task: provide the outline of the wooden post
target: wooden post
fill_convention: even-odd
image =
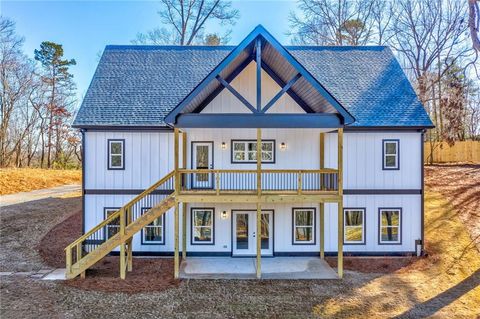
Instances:
[[[72,271],[72,249],[69,245],[66,250],[66,271],[67,273],[71,273]]]
[[[320,255],[321,259],[324,259],[324,255],[325,239],[324,241],[325,233],[325,203],[321,201],[320,206]],[[324,169],[325,167],[325,156],[324,152],[325,146],[324,148],[325,140],[325,133],[320,133],[320,154],[319,152],[320,158],[320,169]],[[322,191],[324,188],[323,177],[321,173],[319,177],[320,179],[320,187]]]
[[[174,221],[174,277],[176,280],[179,276],[179,203],[177,198],[175,198]],[[174,158],[175,180],[175,196],[177,197],[179,193],[180,187],[179,161],[179,129],[174,127]]]
[[[76,259],[77,263],[79,262],[82,257],[82,244],[81,242],[76,245],[76,252],[77,256]],[[83,280],[86,276],[86,272],[84,270],[80,275]]]
[[[338,210],[338,256],[337,260],[338,266],[338,272],[339,278],[343,278],[343,128],[339,128],[338,131],[338,191],[339,195]]]
[[[182,203],[182,260],[186,258],[187,234],[187,207],[186,203]],[[183,131],[182,158],[182,166],[185,170],[187,167],[187,133]]]
[[[125,242],[123,242],[123,238],[125,234],[126,213],[124,208],[120,208],[120,232],[119,236],[122,238],[122,242],[120,246],[120,275],[121,279],[125,279],[126,277],[126,251]]]
[[[174,278],[178,280],[179,274],[179,203],[176,199],[175,201],[174,220],[174,249],[175,249],[174,254]]]
[[[130,238],[127,242],[127,271],[132,271],[133,265],[133,249],[132,244],[133,238]],[[127,211],[127,222],[128,220],[127,226],[131,224],[133,220],[132,212],[132,208],[128,206]]]
[[[256,230],[256,276],[259,280],[261,277],[261,206],[260,202],[261,196],[261,164],[262,154],[261,149],[262,151],[261,144],[261,129],[257,127],[257,197],[257,207]]]
[[[125,279],[126,277],[126,263],[125,243],[122,243],[120,246],[120,277],[121,279]]]
[[[130,272],[132,271],[133,267],[133,247],[132,242],[133,244],[133,238],[130,238],[127,243],[127,271]]]

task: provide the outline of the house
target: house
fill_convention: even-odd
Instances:
[[[261,278],[262,259],[268,256],[338,256],[338,276],[343,275],[343,255],[396,255],[415,254],[423,246],[423,134],[433,125],[390,49],[382,46],[356,47],[283,46],[262,27],[258,26],[237,46],[107,46],[74,123],[83,135],[83,236],[67,247],[67,278],[85,274],[85,270],[112,252],[120,255],[120,273],[122,278],[132,269],[132,255],[174,255],[175,277],[179,276],[180,260],[197,256],[256,257],[256,277]]]

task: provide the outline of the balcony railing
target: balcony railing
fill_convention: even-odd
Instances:
[[[338,192],[338,170],[334,169],[306,170],[289,170],[271,169],[271,170],[260,170],[260,190],[262,194],[333,194]],[[257,170],[231,170],[209,169],[189,170],[191,169],[179,169],[181,184],[180,192],[184,194],[193,193],[237,194],[258,194],[257,175]]]

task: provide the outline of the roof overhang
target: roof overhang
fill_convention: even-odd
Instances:
[[[239,114],[203,114],[193,113],[191,114],[183,114],[178,117],[175,126],[181,128],[338,128],[343,127],[341,117],[337,114],[320,113],[318,114]]]
[[[284,89],[288,82],[290,84],[285,90],[308,114],[297,118],[308,122],[305,127],[319,127],[320,123],[327,125],[334,125],[337,120],[343,125],[350,124],[355,121],[354,117],[328,92],[326,88],[313,77],[263,26],[259,25],[212,70],[212,72],[199,83],[165,118],[166,123],[173,126],[179,126],[181,122],[193,126],[192,121],[199,121],[205,117],[188,116],[184,115],[200,113],[205,104],[210,101],[234,79],[246,65],[256,58],[263,69]],[[246,117],[258,125],[268,122],[264,119],[270,117],[276,127],[286,127],[281,125],[294,125],[289,123],[295,118],[292,114],[288,114],[289,121],[279,120],[270,113],[264,114],[256,119],[251,116],[258,116],[261,110],[261,106],[257,105],[258,114],[254,110]],[[243,121],[244,116],[234,115],[239,121]],[[310,116],[318,114],[329,116]],[[289,82],[297,77],[293,84]],[[218,114],[218,118],[222,118],[223,114]],[[297,127],[302,127],[300,123],[296,123]],[[257,101],[260,100],[257,93]],[[333,120],[324,121],[328,118]]]

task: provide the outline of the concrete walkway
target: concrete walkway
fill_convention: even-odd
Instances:
[[[256,279],[256,258],[250,258],[210,257],[188,257],[182,263],[180,269],[180,278],[191,279]],[[323,260],[317,257],[275,257],[271,258],[262,258],[261,265],[262,279],[338,279],[336,272]]]
[[[0,277],[5,276],[14,276],[29,277],[34,279],[51,280],[66,280],[65,271],[67,270],[64,268],[53,269],[51,268],[44,268],[46,269],[35,270],[37,271],[23,272],[0,272]]]
[[[77,184],[70,185],[64,185],[51,188],[45,189],[36,190],[28,192],[22,192],[13,194],[5,195],[0,196],[0,207],[6,206],[23,203],[35,200],[58,196],[63,196],[63,195],[81,190],[81,185]]]

